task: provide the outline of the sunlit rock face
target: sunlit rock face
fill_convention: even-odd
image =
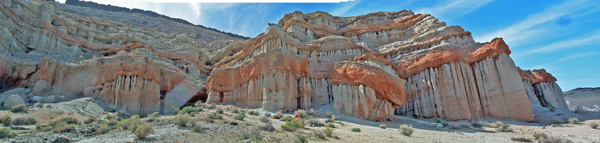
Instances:
[[[224,41],[217,42],[213,45],[200,44],[194,39],[190,38],[184,34],[156,32],[156,30],[137,27],[132,25],[97,17],[83,16],[58,10],[56,6],[70,7],[53,2],[13,0],[0,0],[0,92],[17,88],[30,88],[32,92],[24,97],[29,102],[35,96],[57,95],[63,100],[69,100],[86,96],[98,97],[101,102],[106,102],[109,107],[126,114],[137,114],[144,115],[154,112],[168,112],[185,104],[185,102],[205,86],[201,83],[210,73],[211,67],[205,65],[211,57],[204,54],[216,50],[209,50],[221,43],[232,43]],[[174,88],[178,90],[177,94],[169,94]],[[84,14],[88,11],[79,11]]]
[[[336,113],[361,119],[382,121],[391,119],[394,114],[400,114],[419,117],[471,121],[484,118],[530,121],[534,118],[531,105],[535,104],[560,109],[566,108],[566,104],[554,77],[542,70],[523,71],[518,68],[510,57],[511,51],[500,37],[485,43],[475,43],[470,33],[459,26],[449,26],[428,14],[415,14],[410,10],[371,13],[352,17],[337,17],[324,12],[303,13],[295,12],[286,15],[276,24],[270,24],[266,31],[254,38],[245,40],[216,33],[199,37],[213,36],[224,40],[207,43],[196,35],[191,37],[180,33],[166,33],[164,29],[150,29],[92,16],[88,17],[60,10],[69,9],[53,2],[9,0],[0,0],[0,90],[4,91],[20,88],[27,88],[26,101],[33,102],[30,98],[36,96],[59,95],[66,100],[84,97],[96,97],[121,113],[145,115],[157,111],[165,113],[197,101],[220,104],[230,104],[250,108],[262,108],[266,110],[290,112],[301,109],[313,109],[326,108]],[[181,26],[174,26],[174,31],[181,31]]]

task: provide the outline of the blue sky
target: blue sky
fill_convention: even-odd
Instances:
[[[253,37],[265,31],[268,23],[277,23],[283,15],[297,10],[305,13],[317,11],[325,11],[337,16],[352,16],[381,11],[398,11],[404,9],[410,9],[417,13],[423,13],[430,14],[449,25],[460,25],[466,30],[471,31],[475,40],[479,42],[489,41],[495,37],[503,37],[512,51],[511,55],[517,65],[523,69],[533,69],[544,68],[558,78],[558,83],[564,91],[579,87],[600,87],[600,29],[600,0],[550,0],[542,1],[520,0],[445,0],[441,1],[427,0],[384,0],[374,1],[360,0],[338,3],[229,3],[153,3],[146,0],[90,0],[100,3],[132,8],[151,10],[172,17],[182,18],[190,22],[249,37]]]

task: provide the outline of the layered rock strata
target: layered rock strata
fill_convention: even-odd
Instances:
[[[542,70],[524,71],[518,69],[510,57],[511,51],[500,37],[485,43],[475,43],[470,33],[459,26],[449,26],[428,14],[415,14],[409,10],[373,13],[351,17],[337,17],[324,12],[303,13],[295,12],[286,15],[276,24],[270,24],[265,32],[252,39],[243,40],[217,41],[207,44],[202,39],[212,35],[192,35],[168,33],[163,29],[144,28],[124,23],[122,18],[114,21],[97,17],[88,17],[70,13],[71,8],[56,8],[57,3],[40,1],[0,0],[0,91],[24,89],[24,94],[14,97],[24,97],[26,102],[34,102],[43,97],[63,97],[71,99],[87,96],[98,97],[110,107],[127,114],[147,114],[157,111],[165,113],[197,101],[236,105],[251,108],[262,108],[266,110],[291,112],[295,110],[328,107],[337,113],[367,120],[388,120],[394,113],[427,118],[437,117],[452,120],[475,120],[488,117],[500,119],[533,120],[532,104],[561,109],[567,107],[554,77]],[[219,39],[227,39],[224,35],[218,34]]]
[[[543,69],[539,69],[537,70],[520,70],[520,72],[524,85],[527,90],[527,93],[530,100],[531,104],[540,105],[544,107],[555,108],[553,109],[569,110],[564,96],[562,90],[556,82],[557,80],[555,77],[548,73]]]
[[[210,57],[205,55],[208,48],[200,49],[202,45],[184,34],[164,33],[98,17],[86,17],[60,11],[56,9],[58,3],[41,1],[0,0],[0,91],[18,88],[25,88],[32,89],[31,93],[21,96],[28,102],[34,102],[33,97],[40,97],[58,95],[67,99],[72,99],[87,96],[95,96],[100,98],[102,102],[107,102],[110,107],[127,114],[138,114],[143,115],[162,110],[168,112],[173,108],[178,108],[183,104],[170,102],[176,97],[186,101],[203,87],[202,80],[208,76],[211,68],[205,65]],[[188,85],[176,89],[185,90],[190,95],[174,94],[166,94],[180,84]],[[168,99],[165,104],[163,99]]]

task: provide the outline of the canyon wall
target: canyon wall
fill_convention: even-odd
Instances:
[[[58,95],[66,100],[84,97],[94,97],[123,113],[144,115],[159,111],[165,113],[199,101],[215,104],[230,104],[248,108],[260,108],[270,111],[292,112],[296,110],[327,108],[335,113],[367,120],[383,121],[393,119],[394,113],[417,117],[472,121],[485,118],[528,121],[533,121],[532,103],[551,108],[567,109],[564,98],[555,78],[544,70],[520,70],[510,57],[511,51],[500,37],[484,43],[475,42],[470,33],[459,26],[449,26],[428,14],[414,14],[410,9],[393,12],[379,12],[351,17],[337,17],[324,12],[303,13],[298,11],[287,14],[276,24],[270,24],[265,32],[254,38],[245,40],[220,34],[214,36],[224,40],[205,43],[209,35],[194,35],[190,37],[185,33],[169,33],[164,29],[129,24],[121,18],[115,21],[100,17],[79,15],[86,12],[86,8],[73,8],[53,2],[10,0],[0,0],[0,91],[11,93],[23,88],[30,92],[20,94],[29,103],[37,102],[33,100]],[[76,13],[72,9],[83,9]]]

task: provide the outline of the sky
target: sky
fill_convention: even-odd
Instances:
[[[164,3],[174,1],[162,0],[86,0],[99,3],[131,8],[149,10],[172,17],[184,19],[190,22],[249,37],[253,37],[265,31],[269,23],[277,23],[286,14],[295,11],[301,11],[305,13],[317,11],[324,11],[336,16],[353,16],[380,11],[397,11],[405,9],[410,9],[416,13],[430,14],[449,25],[459,25],[471,33],[476,42],[486,42],[496,37],[503,37],[512,51],[511,57],[521,69],[536,69],[543,68],[556,77],[563,91],[570,90],[579,87],[600,87],[600,25],[600,0],[550,0],[542,1],[520,0],[380,0],[358,0],[336,3],[197,3],[192,0],[178,0],[174,3]]]

